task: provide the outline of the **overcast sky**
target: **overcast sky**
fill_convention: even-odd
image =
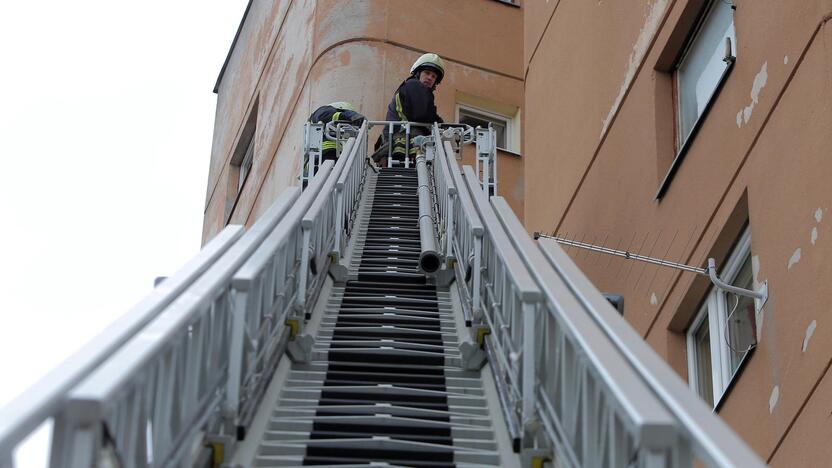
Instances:
[[[216,99],[212,89],[246,5],[247,0],[152,0],[124,2],[96,0],[12,1],[0,3],[0,202],[4,208],[0,230],[0,355],[0,407],[5,405],[128,309],[152,288],[153,278],[171,273],[198,252]],[[36,463],[27,458],[20,466]]]

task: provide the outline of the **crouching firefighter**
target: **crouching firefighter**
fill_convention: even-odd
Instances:
[[[362,114],[356,112],[352,104],[348,102],[334,102],[327,105],[321,106],[312,113],[309,119],[309,123],[321,123],[326,124],[332,122],[343,122],[358,127],[364,122],[365,118]],[[337,157],[337,142],[324,138],[322,145],[322,160],[335,160]]]
[[[317,108],[309,117],[309,123],[315,123],[326,124],[332,122],[347,123],[354,126],[359,126],[364,122],[365,118],[362,114],[356,112],[351,103],[345,102],[334,102]],[[328,140],[325,136],[321,145],[321,160],[336,160],[338,156],[339,146],[340,142]],[[302,188],[306,187],[310,178],[308,165],[310,154],[305,153],[302,163]],[[318,161],[313,161],[313,174],[318,172]]]
[[[443,123],[442,118],[438,115],[434,101],[434,91],[444,76],[444,63],[440,56],[434,53],[426,53],[419,57],[413,64],[410,70],[410,75],[396,90],[387,109],[386,120],[432,124],[436,122]],[[413,143],[413,138],[420,135],[430,135],[430,129],[425,127],[411,127],[410,132],[411,141],[408,146],[404,126],[396,126],[394,130],[391,153],[394,160],[403,162],[408,151],[411,158],[415,157],[417,148]],[[386,130],[382,135],[383,139],[378,142],[373,159],[385,166],[389,150],[388,134]]]

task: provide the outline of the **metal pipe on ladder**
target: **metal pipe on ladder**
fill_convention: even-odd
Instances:
[[[426,155],[420,152],[416,159],[416,165],[418,185],[419,221],[421,252],[419,259],[419,265],[422,270],[428,273],[432,273],[437,271],[441,264],[441,259],[437,249],[431,197],[429,186],[428,170],[426,166]]]

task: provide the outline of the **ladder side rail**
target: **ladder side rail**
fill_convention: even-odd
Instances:
[[[330,174],[325,180],[324,184],[307,212],[302,219],[301,224],[303,235],[303,243],[301,247],[301,265],[296,306],[301,311],[308,317],[318,293],[328,272],[327,264],[331,262],[331,253],[335,250],[336,232],[338,224],[337,202],[338,196],[336,189],[336,184],[348,161],[347,157],[341,157],[336,161]],[[355,138],[349,138],[344,147],[345,152],[350,153],[357,146]]]
[[[454,152],[449,141],[442,142],[443,151],[437,154],[444,159],[449,169],[449,173],[457,190],[457,195],[454,199],[453,219],[453,247],[456,260],[458,283],[463,289],[463,298],[470,311],[470,316],[465,317],[466,325],[470,326],[473,320],[481,320],[481,302],[480,298],[482,271],[482,238],[484,234],[484,228],[471,198],[470,193],[466,190],[459,165],[453,156]]]
[[[124,463],[131,466],[142,465],[152,453],[154,464],[185,465],[194,442],[205,433],[221,432],[221,410],[228,381],[236,302],[231,288],[232,276],[256,250],[270,229],[263,228],[245,234],[201,277],[154,320],[73,390],[58,425],[62,432],[56,439],[68,455],[82,454],[95,460],[104,449],[117,453]],[[311,190],[290,203],[292,190],[281,203],[303,208],[301,200],[311,200],[320,184],[310,184]],[[82,446],[76,443],[84,437],[95,443]],[[329,172],[330,163],[322,166],[321,172]],[[274,228],[286,223],[285,216]],[[102,443],[103,435],[107,436],[107,443]]]
[[[483,258],[485,265],[483,272],[482,298],[483,316],[494,338],[495,353],[508,377],[510,400],[514,407],[519,407],[519,415],[523,432],[523,446],[529,447],[535,444],[537,420],[535,404],[535,382],[534,349],[535,329],[541,292],[496,217],[473,169],[469,166],[463,166],[465,185],[482,220],[485,230],[483,238]]]
[[[322,159],[324,134],[324,124],[308,122],[304,124],[304,142],[303,155],[300,166],[300,174],[299,178],[303,188],[313,179],[316,171],[316,167],[320,167]]]
[[[498,196],[497,186],[498,188],[498,178],[497,159],[496,132],[489,124],[489,129],[491,145],[489,156],[491,163],[490,186],[492,188],[491,195]]]
[[[587,311],[649,387],[677,420],[695,455],[709,467],[763,467],[764,463],[755,452],[692,391],[670,367],[618,313],[609,304],[568,256],[553,240],[539,239],[538,246],[544,257],[554,268],[584,306]]]
[[[362,182],[366,173],[364,169],[366,159],[367,125],[365,121],[361,127],[349,152],[345,152],[341,157],[346,157],[345,168],[339,176],[335,188],[337,195],[337,209],[338,214],[335,221],[337,227],[335,232],[336,238],[333,251],[333,264],[341,260],[352,231],[351,225],[354,214],[358,207],[356,201],[360,196],[363,186]]]
[[[233,320],[229,350],[229,362],[228,377],[225,390],[225,400],[223,410],[224,416],[233,423],[237,424],[240,410],[249,395],[244,391],[241,397],[241,387],[246,388],[246,384],[256,372],[250,363],[261,361],[260,353],[274,346],[273,334],[277,327],[272,313],[264,313],[249,306],[247,299],[250,295],[256,297],[274,297],[275,268],[264,271],[250,289],[239,288],[238,271],[232,278]],[[269,209],[268,213],[274,212],[279,215],[278,220],[283,221],[292,208],[296,205],[304,206],[304,200],[310,200],[319,184],[313,184],[302,194],[299,187],[291,187],[283,191]],[[250,260],[270,244],[269,239],[281,224],[263,226],[264,230],[258,234],[261,238],[256,249],[248,258],[241,269],[252,262]],[[257,222],[251,229],[258,229]]]
[[[233,249],[224,257],[182,296],[77,387],[73,390],[68,407],[66,431],[85,430],[110,435],[109,447],[77,447],[70,436],[58,438],[70,441],[69,450],[91,451],[95,460],[100,450],[112,450],[127,466],[144,466],[150,462],[149,453],[153,453],[153,462],[185,464],[183,448],[191,445],[200,432],[207,416],[217,413],[221,402],[218,397],[225,386],[233,318],[229,285],[232,273],[244,260],[244,253]],[[150,441],[144,438],[150,432]]]
[[[436,190],[437,205],[439,213],[438,220],[440,236],[440,248],[449,266],[453,265],[455,260],[453,251],[454,235],[454,210],[458,190],[453,180],[446,158],[444,145],[438,125],[435,125],[432,132],[433,140],[432,150],[434,154],[433,163],[434,178]]]
[[[224,409],[224,415],[227,422],[236,426],[238,435],[243,436],[252,419],[261,395],[269,381],[261,371],[272,372],[267,364],[281,357],[285,340],[294,338],[302,325],[303,320],[297,321],[294,309],[297,295],[301,255],[302,230],[301,221],[330,174],[333,163],[325,160],[317,175],[295,201],[281,222],[272,231],[232,277],[232,288],[235,300],[235,319],[237,323],[233,331],[234,347],[229,351],[240,359],[232,361],[232,366],[239,367],[239,372],[230,372],[226,393],[228,397]]]
[[[202,274],[239,239],[243,232],[242,226],[230,225],[217,234],[202,250],[175,273],[155,287],[149,294],[82,348],[0,410],[0,460],[12,460],[16,447],[42,424],[62,411],[71,389],[91,373],[126,341],[152,320]]]
[[[492,197],[491,203],[498,218],[545,295],[536,329],[535,365],[538,369],[537,406],[549,442],[558,451],[556,458],[565,458],[577,466],[625,466],[635,459],[641,467],[650,459],[662,459],[663,466],[692,466],[692,460],[684,458],[690,450],[678,436],[675,420],[650,390],[593,320],[550,264],[541,257],[535,244],[503,197]]]

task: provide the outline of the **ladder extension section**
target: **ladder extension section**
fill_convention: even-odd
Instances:
[[[128,466],[204,466],[248,455],[256,466],[340,465],[349,466],[468,466],[522,464],[526,466],[743,467],[764,466],[758,456],[710,410],[622,318],[552,239],[533,240],[502,197],[497,196],[493,132],[457,124],[434,125],[417,142],[419,158],[378,172],[368,167],[370,128],[378,125],[390,134],[401,122],[366,122],[359,128],[338,126],[306,133],[304,187],[286,189],[252,227],[227,226],[201,253],[82,350],[0,412],[0,468],[14,468],[14,454],[21,443],[47,421],[54,424],[49,454],[51,467]],[[339,140],[340,158],[315,165],[322,138]],[[477,140],[478,167],[460,166],[454,149]],[[438,271],[425,273],[419,260],[430,250]],[[512,444],[498,443],[506,431]]]
[[[356,280],[335,288],[326,308],[310,364],[294,364],[258,450],[254,465],[264,467],[276,466],[387,463],[400,466],[437,467],[499,465],[491,422],[478,372],[463,371],[459,366],[459,344],[447,290],[438,290],[418,271],[419,245],[417,185],[415,169],[381,169],[377,179]]]

